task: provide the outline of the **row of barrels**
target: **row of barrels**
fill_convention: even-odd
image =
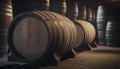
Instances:
[[[95,31],[94,26],[90,23],[86,21],[82,20],[77,20],[74,22],[69,19],[66,17],[50,11],[33,11],[31,12],[25,12],[20,14],[14,18],[9,28],[8,35],[8,43],[13,53],[14,54],[24,62],[24,61],[28,62],[37,63],[41,63],[42,61],[49,60],[53,54],[54,52],[60,57],[64,55],[64,54],[72,49],[75,49],[80,47],[78,46],[83,46],[83,44],[88,44],[93,42],[95,37],[96,32]]]
[[[45,41],[37,42],[38,41],[45,38],[45,39],[48,39],[49,38],[50,40],[47,41],[53,41],[49,43],[53,45],[51,45],[52,47],[50,47],[55,49],[50,49],[51,50],[51,54],[52,52],[56,51],[58,55],[60,55],[60,56],[63,55],[64,52],[68,51],[70,49],[74,46],[74,48],[76,48],[79,47],[80,45],[82,45],[82,42],[83,44],[91,43],[94,38],[95,35],[95,32],[94,32],[94,27],[92,27],[92,25],[91,24],[89,24],[89,22],[84,21],[87,18],[87,15],[86,14],[87,14],[86,6],[82,6],[79,4],[80,2],[79,2],[78,3],[76,2],[77,0],[74,1],[73,0],[60,0],[58,1],[58,0],[51,0],[49,1],[49,0],[40,0],[40,1],[33,1],[33,0],[29,0],[29,1],[25,0],[22,1],[22,0],[16,1],[16,0],[12,0],[12,3],[11,3],[11,0],[8,1],[8,0],[2,0],[0,1],[0,6],[1,8],[0,8],[0,15],[2,16],[0,17],[2,20],[0,21],[1,23],[0,23],[0,28],[2,29],[0,30],[1,32],[0,33],[1,34],[0,37],[2,38],[0,40],[2,42],[0,43],[0,58],[2,58],[2,57],[4,58],[7,57],[8,54],[8,43],[7,42],[9,42],[10,48],[11,46],[14,46],[14,43],[15,43],[16,49],[14,47],[12,47],[14,49],[14,51],[16,51],[17,54],[22,57],[26,58],[27,57],[27,59],[31,60],[32,59],[33,60],[33,58],[36,59],[36,58],[39,58],[40,56],[36,56],[36,55],[38,55],[38,53],[40,53],[41,52],[41,54],[39,54],[39,55],[43,54],[43,51],[46,50],[46,48],[45,47],[41,47],[41,48],[44,48],[41,51],[38,51],[40,49],[38,48],[38,50],[36,52],[33,52],[33,50],[32,49],[34,49],[34,48],[31,48],[31,49],[29,48],[28,49],[30,49],[29,51],[25,51],[28,48],[25,48],[26,46],[32,46],[32,45],[38,46],[39,45],[39,43],[44,42]],[[19,28],[15,29],[15,31],[13,33],[12,30],[9,33],[11,32],[11,34],[7,35],[8,32],[8,27],[9,27],[10,21],[12,20],[12,15],[14,15],[15,18],[15,15],[17,16],[18,14],[22,13],[24,11],[25,12],[25,11],[32,11],[32,10],[49,10],[60,14],[59,14],[66,15],[68,18],[72,19],[72,18],[75,18],[76,19],[77,16],[79,16],[79,19],[83,19],[83,20],[74,21],[76,25],[77,26],[78,25],[78,27],[77,28],[74,27],[74,25],[72,25],[72,21],[69,20],[69,19],[66,18],[67,17],[61,16],[57,14],[54,14],[51,12],[46,13],[46,12],[40,12],[38,13],[37,11],[36,14],[41,15],[37,18],[42,17],[44,21],[47,21],[46,23],[50,25],[48,25],[49,27],[48,29],[50,29],[50,30],[47,30],[47,32],[45,32],[46,30],[45,31],[42,29],[42,33],[44,31],[44,33],[42,34],[35,29],[41,29],[38,27],[39,25],[37,26],[37,24],[34,25],[34,24],[32,24],[29,22],[30,24],[28,24],[28,21],[34,22],[35,21],[35,22],[39,22],[39,20],[36,20],[36,19],[34,20],[34,18],[28,18],[29,19],[23,20],[23,22],[27,22],[24,24],[20,22],[21,25],[20,26],[18,25],[17,27],[19,27]],[[46,34],[48,31],[51,32],[49,33],[50,34],[48,38],[46,38],[44,37],[44,38],[42,38],[40,37],[40,38],[37,38],[38,37],[38,35],[44,36],[43,34]],[[17,19],[17,17],[16,18],[17,20],[15,21],[15,19],[13,21],[12,23],[14,24],[14,21],[15,21],[15,24],[18,24],[19,23],[19,19]],[[91,31],[88,31],[89,29],[87,29],[88,27],[93,29],[91,29]],[[32,33],[37,33],[38,32],[38,34],[35,34],[32,36]],[[20,15],[18,17],[21,16],[20,18],[22,18],[22,17],[24,18],[23,16]],[[22,15],[29,15],[25,13],[25,14],[22,14]],[[24,47],[20,47],[20,45],[23,45]],[[30,34],[28,34],[29,33],[29,31],[32,31]],[[94,35],[91,35],[92,31]],[[7,38],[11,38],[8,41]],[[18,20],[18,23],[16,23],[16,21]],[[13,28],[16,27],[16,25],[14,25],[14,27]],[[68,26],[68,28],[65,28],[66,26]],[[22,53],[19,53],[19,52],[23,51]],[[51,18],[54,19],[51,21]],[[14,36],[13,35],[10,35],[14,33]],[[12,13],[12,9],[13,9],[13,13]],[[73,14],[69,16],[69,14]],[[58,17],[58,19],[54,17]],[[27,29],[23,31],[23,29]],[[73,6],[70,5],[73,4]],[[83,9],[83,10],[80,10],[80,9]],[[86,24],[83,24],[83,23],[86,23]],[[32,27],[32,29],[29,28]],[[14,41],[11,41],[11,40],[14,40]],[[45,44],[48,44],[48,43],[45,43]],[[17,53],[17,51],[20,51]],[[30,52],[30,54],[27,53]],[[44,20],[44,18],[46,19]],[[20,19],[21,21],[22,19]],[[35,28],[36,26],[37,28]],[[21,28],[21,30],[19,28]],[[35,28],[34,30],[33,28]],[[76,31],[75,29],[77,29]],[[24,37],[24,39],[22,39]],[[28,38],[29,36],[30,38]],[[23,40],[23,42],[21,40]],[[33,40],[35,40],[34,42]],[[44,46],[44,44],[42,44]],[[57,45],[58,47],[56,47]],[[33,57],[35,55],[35,57]],[[5,60],[7,60],[7,58]],[[90,12],[92,14],[91,12],[93,11]],[[29,20],[32,19],[32,20]],[[69,23],[69,24],[66,24]],[[80,33],[77,33],[80,32]],[[80,36],[77,36],[80,35]],[[11,37],[8,37],[11,36]],[[21,36],[21,37],[18,37]],[[76,38],[79,37],[79,38]],[[76,42],[77,39],[77,42]],[[33,44],[32,41],[33,41]],[[37,47],[34,47],[37,48]],[[34,38],[33,37],[34,36]]]
[[[74,19],[80,19],[85,20],[91,22],[93,22],[94,24],[96,16],[95,10],[94,10],[88,6],[85,5],[85,3],[84,5],[82,1],[78,0],[40,0],[36,1],[32,0],[19,0],[21,1],[12,0],[13,6],[13,10],[14,14],[13,15],[15,16],[20,13],[23,12],[27,11],[40,10],[49,11],[47,10],[51,11],[64,15],[73,20]]]
[[[26,11],[39,10],[44,10],[48,11],[48,10],[64,15],[71,19],[76,19],[78,16],[78,19],[83,19],[84,21],[87,17],[87,12],[89,12],[89,10],[87,10],[87,7],[83,5],[82,6],[80,2],[76,2],[80,0],[41,0],[37,1],[31,0],[17,0],[19,1],[13,0],[0,0],[0,16],[1,14],[0,21],[0,39],[1,37],[0,42],[0,58],[5,57],[3,58],[7,57],[8,49],[7,36],[8,28],[10,23],[13,18],[14,17],[21,13]],[[92,11],[93,14],[91,15],[96,14],[94,13],[96,12]],[[93,20],[95,18],[94,16]],[[72,4],[73,6],[70,5]]]
[[[113,13],[113,9],[112,11],[111,8],[107,6],[101,5],[98,6],[97,17],[97,28],[98,32],[97,30],[98,34],[97,32],[98,36],[99,45],[105,45],[115,47],[120,47],[119,45],[120,45],[119,39],[120,40],[119,38],[120,36],[119,30],[120,32],[119,28],[120,30],[120,26],[118,18],[120,18],[115,16],[116,14],[117,13]],[[116,11],[115,9],[114,11]],[[119,15],[118,13],[117,15]]]

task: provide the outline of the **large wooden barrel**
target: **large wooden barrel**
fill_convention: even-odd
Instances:
[[[81,47],[83,45],[89,44],[93,42],[96,35],[96,32],[94,26],[90,23],[86,21],[82,20],[75,20],[75,23],[77,24],[75,24],[77,28],[77,32],[79,32],[77,36],[80,37],[76,39],[78,40],[76,43],[76,47],[80,47],[79,46]],[[78,25],[79,25],[79,26],[78,27]],[[82,42],[82,40],[83,40],[83,41]]]
[[[0,59],[3,58],[5,58],[6,57],[5,61],[6,59],[7,61],[7,54],[8,50],[7,37],[8,29],[10,22],[12,19],[12,11],[11,0],[0,0]],[[0,60],[0,62],[1,62],[1,61]]]
[[[78,15],[78,5],[77,0],[66,0],[67,4],[67,7],[66,16],[72,20],[73,20],[77,19]]]
[[[66,0],[50,0],[50,9],[49,10],[60,14],[65,15],[66,13]]]
[[[103,5],[99,5],[98,7],[97,16],[97,25],[98,35],[99,45],[106,45],[106,39],[105,35],[106,31],[107,17],[106,12],[107,14],[107,10],[106,9]]]
[[[59,57],[60,56],[61,56],[73,47],[75,43],[77,36],[76,28],[74,24],[74,23],[64,16],[57,14],[53,12],[47,11],[35,11],[33,12],[28,12],[22,13],[16,17],[14,19],[9,29],[8,36],[8,41],[11,48],[11,49],[15,55],[21,59],[21,61],[37,62],[37,60],[38,60],[42,61],[47,60],[52,56],[55,51]],[[75,31],[72,31],[73,30]]]
[[[115,21],[109,21],[107,22],[106,35],[106,42],[107,46],[116,47],[120,47],[120,23],[119,23]]]
[[[12,0],[13,9],[14,15],[15,16],[23,12],[37,10],[45,10],[45,11],[49,10],[49,0],[19,0],[15,1],[17,0]]]

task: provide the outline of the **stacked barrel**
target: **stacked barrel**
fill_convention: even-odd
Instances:
[[[106,35],[106,44],[107,46],[116,47],[120,47],[120,24],[118,22],[114,21],[109,21],[107,22]]]
[[[0,62],[8,61],[7,60],[8,49],[7,38],[8,29],[11,19],[12,21],[12,11],[11,0],[0,0]],[[2,59],[3,58],[5,59]]]
[[[106,12],[107,13],[106,9],[103,5],[99,5],[101,6],[98,6],[97,17],[97,23],[98,37],[99,45],[106,45],[106,35],[105,37],[106,32],[107,18]]]
[[[99,43],[99,45],[104,45],[108,46],[119,47],[119,43],[120,45],[119,40],[119,32],[117,31],[120,31],[119,29],[119,25],[120,26],[118,22],[119,21],[118,17],[119,19],[119,15],[118,11],[117,14],[115,9],[113,12],[113,8],[112,8],[108,6],[103,5],[99,5],[98,7],[97,16],[97,23],[98,37],[99,41],[98,39]],[[116,13],[113,13],[114,12]]]
[[[108,12],[111,13],[112,16],[110,18],[107,23],[106,32],[106,44],[107,46],[116,47],[120,47],[120,41],[119,43],[120,39],[119,40],[120,36],[120,23],[119,22],[120,18],[120,14],[119,16],[120,9],[118,9],[114,7],[113,7],[109,9],[114,11]],[[115,10],[113,10],[113,9],[114,9]]]

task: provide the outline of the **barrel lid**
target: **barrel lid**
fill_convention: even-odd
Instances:
[[[22,13],[16,17],[14,19],[11,24],[9,28],[8,35],[8,43],[11,49],[16,56],[20,58],[24,61],[24,59],[31,62],[32,61],[38,60],[42,60],[45,56],[48,52],[49,53],[51,43],[50,40],[50,32],[48,27],[46,23],[42,17],[37,14],[36,14],[32,12],[24,12],[26,13]]]

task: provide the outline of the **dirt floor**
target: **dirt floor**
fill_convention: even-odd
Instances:
[[[71,58],[64,61],[58,63],[57,66],[49,66],[45,67],[31,68],[30,69],[120,69],[120,48],[115,48],[103,46],[99,46],[96,48],[92,48],[92,50],[90,51],[81,52],[74,57],[76,58]],[[13,69],[14,68],[22,69],[24,68],[23,67],[20,68],[20,66],[16,67],[18,66],[13,65]],[[10,67],[12,66],[9,66],[9,69],[11,69]],[[30,68],[25,68],[23,69],[28,69]]]
[[[120,69],[120,49],[116,48],[107,47],[101,46],[103,47],[98,46],[100,47],[90,50],[92,51],[80,52],[79,55],[78,53],[74,59],[69,59],[62,62],[58,63],[58,66],[54,67],[49,67],[39,68],[42,69]]]

